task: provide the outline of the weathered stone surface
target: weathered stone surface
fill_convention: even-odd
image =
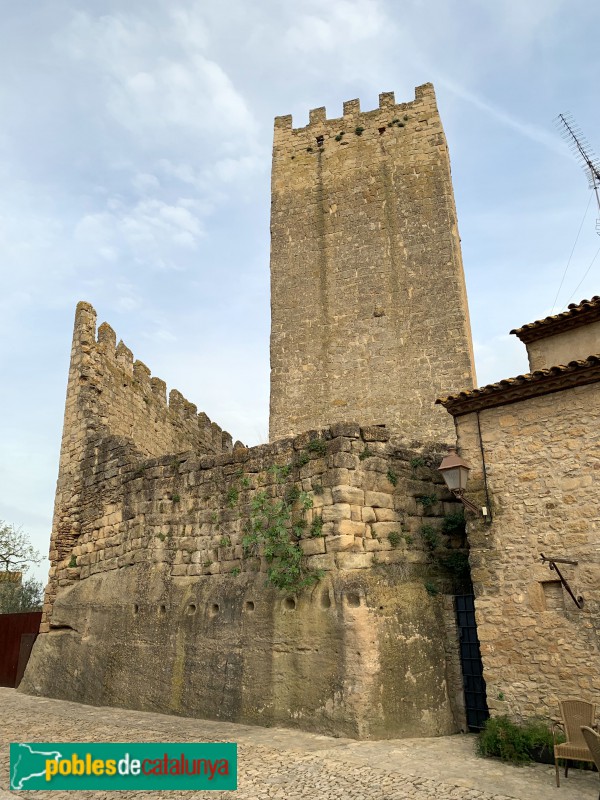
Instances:
[[[485,493],[477,417],[473,412],[456,418],[461,454],[472,466],[468,494],[477,505],[492,505],[492,524],[471,517],[468,526],[477,618],[489,708],[495,714],[509,713],[512,717],[556,716],[558,699],[580,696],[594,701],[600,692],[600,566],[597,557],[600,528],[598,516],[598,488],[600,477],[600,385],[595,383],[482,410],[479,414],[486,468],[489,503]],[[578,609],[548,565],[540,562],[540,554],[577,561],[576,565],[559,565],[576,596],[584,597],[583,609]]]
[[[91,457],[72,463],[60,482],[62,497],[78,515],[67,536],[61,528],[54,532],[53,577],[47,593],[45,627],[36,644],[22,687],[24,691],[103,705],[109,704],[265,724],[281,723],[358,738],[440,734],[462,726],[459,680],[448,689],[447,674],[459,673],[455,626],[443,626],[434,598],[423,593],[423,565],[428,561],[420,540],[392,552],[390,542],[373,540],[365,519],[376,519],[370,502],[392,514],[393,494],[365,492],[374,459],[356,459],[345,484],[338,482],[340,470],[323,458],[309,436],[244,450],[244,461],[230,456],[172,455],[145,458],[134,442],[89,424],[92,415],[84,395],[68,395],[78,421],[73,424]],[[270,564],[262,551],[246,553],[242,543],[253,517],[253,503],[263,491],[269,503],[289,496],[295,523],[305,519],[299,543],[305,569],[324,573],[315,585],[301,592],[282,592],[265,585]],[[378,456],[398,478],[394,493],[411,493],[413,482],[408,465],[395,457],[396,444],[383,442]],[[305,511],[297,495],[302,486],[314,505]],[[399,674],[394,664],[411,662],[410,671]],[[364,544],[377,545],[378,565]],[[370,525],[399,527],[393,523],[372,521]],[[347,439],[365,449],[365,440]],[[406,517],[418,527],[420,516]],[[311,479],[300,477],[310,467]]]
[[[383,105],[364,114],[348,105],[342,118],[328,120],[324,113],[312,116],[307,127],[295,129],[290,124],[275,124],[273,155],[271,223],[271,275],[272,297],[270,439],[353,419],[360,422],[368,440],[379,441],[388,431],[412,439],[454,442],[455,434],[451,419],[434,402],[437,396],[472,386],[474,372],[467,304],[448,152],[432,85],[419,86],[413,102]]]

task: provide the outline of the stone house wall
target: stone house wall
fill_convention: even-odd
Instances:
[[[359,419],[364,425],[385,423],[392,432],[408,440],[452,442],[454,435],[451,419],[433,403],[438,395],[474,385],[474,367],[466,294],[447,146],[431,83],[417,87],[414,102],[395,104],[393,92],[380,95],[379,109],[361,113],[358,99],[344,103],[343,117],[327,120],[325,108],[312,109],[308,126],[293,129],[291,115],[275,119],[273,156],[271,226],[271,371],[270,436],[273,440],[348,419]]]
[[[571,361],[579,359],[585,359],[590,355],[600,352],[600,320],[570,330],[562,331],[551,336],[536,339],[527,343],[527,349],[530,371],[538,370],[561,364],[567,364]]]
[[[476,614],[490,711],[494,715],[507,713],[518,719],[534,716],[556,717],[559,698],[580,697],[595,700],[600,690],[600,527],[599,498],[600,472],[600,384],[596,382],[479,411],[479,417],[489,496],[493,517],[491,525],[473,518],[468,525],[472,577],[476,598]],[[487,505],[484,488],[477,411],[456,416],[459,451],[472,468],[468,497]],[[584,608],[578,609],[547,564],[541,564],[540,554],[578,561],[576,566],[558,565],[576,595],[584,598]]]

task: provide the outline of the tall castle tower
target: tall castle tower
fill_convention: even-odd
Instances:
[[[362,114],[358,99],[344,103],[343,118],[327,119],[325,108],[311,110],[308,126],[293,130],[291,116],[276,117],[273,156],[271,230],[271,302],[272,306],[270,440],[351,419],[366,425],[386,424],[394,433],[410,439],[454,441],[454,428],[434,399],[474,385],[475,375],[466,294],[448,151],[431,83],[416,88],[415,101],[396,105],[393,93],[380,94],[379,108]]]

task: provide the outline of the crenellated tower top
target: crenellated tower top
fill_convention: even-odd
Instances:
[[[453,427],[434,404],[444,387],[474,386],[474,367],[465,287],[447,147],[432,83],[417,87],[412,102],[397,103],[393,92],[381,93],[378,108],[361,112],[359,99],[344,102],[342,116],[328,119],[325,107],[311,109],[307,126],[294,129],[291,115],[275,118],[272,179],[271,302],[272,309],[270,437],[275,439],[351,418],[375,425],[384,424],[412,440],[453,440]]]

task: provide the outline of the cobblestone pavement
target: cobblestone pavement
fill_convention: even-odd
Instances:
[[[159,797],[216,800],[220,798],[243,800],[314,798],[321,800],[521,800],[597,800],[599,787],[598,774],[573,770],[558,790],[554,783],[554,768],[541,765],[517,767],[474,756],[475,736],[466,735],[425,739],[360,742],[348,739],[338,739],[279,728],[263,728],[110,708],[98,708],[67,702],[27,696],[10,689],[0,688],[0,800],[21,797],[53,800],[72,799],[80,794],[88,800],[130,800],[152,800]],[[104,792],[8,792],[9,747],[10,741],[66,741],[165,742],[238,741],[238,792],[201,791],[173,792]]]

